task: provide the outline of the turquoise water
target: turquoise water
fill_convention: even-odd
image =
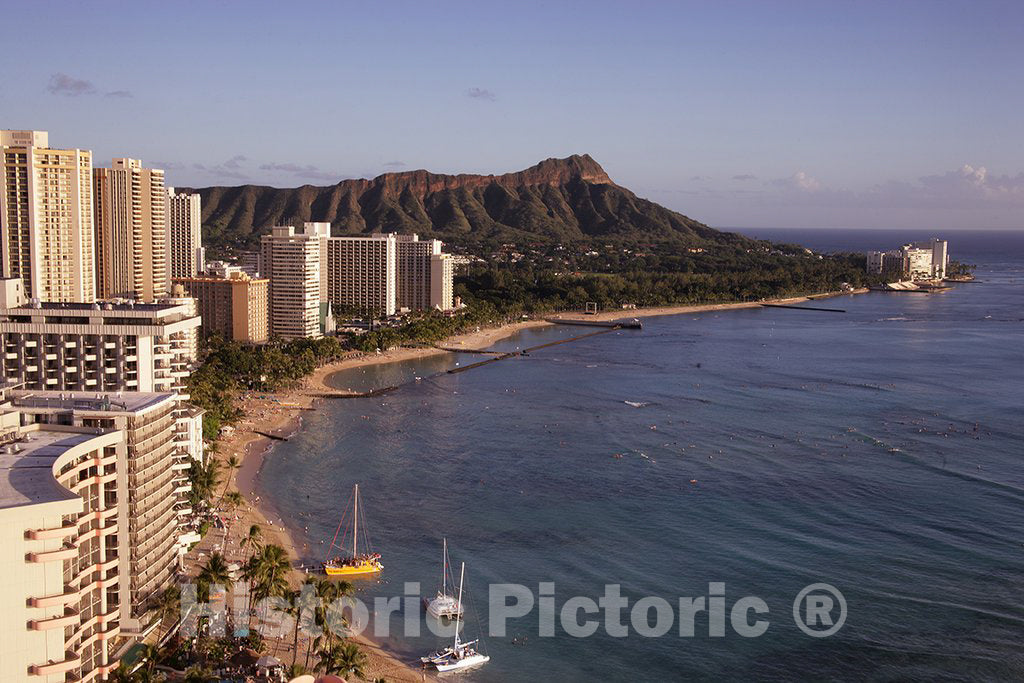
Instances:
[[[1024,485],[1021,396],[1024,385],[1024,240],[1019,233],[950,236],[953,255],[978,264],[978,282],[935,295],[867,294],[830,300],[846,314],[759,309],[644,319],[644,330],[609,333],[452,375],[441,372],[471,356],[433,358],[335,377],[336,386],[364,388],[412,379],[395,393],[371,399],[328,402],[267,459],[257,485],[308,545],[309,560],[321,560],[321,540],[331,538],[353,483],[360,482],[372,539],[387,565],[380,582],[362,585],[361,597],[401,595],[403,581],[422,581],[425,595],[435,589],[441,535],[448,537],[454,562],[466,560],[473,604],[467,629],[474,636],[486,625],[488,584],[554,582],[556,605],[577,594],[597,599],[612,582],[629,598],[707,596],[710,582],[724,582],[727,610],[740,596],[760,596],[769,608],[767,633],[757,638],[709,637],[707,616],[697,615],[694,637],[679,637],[677,626],[661,637],[612,638],[602,629],[589,638],[538,636],[537,613],[509,622],[509,636],[485,640],[493,661],[467,678],[479,681],[709,678],[809,679],[1022,678]],[[846,623],[832,638],[810,638],[795,626],[791,604],[802,587],[824,581],[841,590],[848,605]],[[825,234],[795,239],[815,248],[871,248],[878,235]],[[390,638],[387,644],[410,661],[441,644],[433,635]],[[565,328],[527,330],[495,348],[525,347],[567,335]]]

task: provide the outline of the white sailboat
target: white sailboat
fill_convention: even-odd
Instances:
[[[440,672],[447,672],[465,669],[481,665],[489,661],[490,657],[477,651],[476,646],[480,640],[460,642],[459,633],[461,614],[457,614],[456,618],[454,642],[452,647],[445,648],[421,659],[422,663],[432,665]],[[462,605],[465,562],[461,566],[458,599],[458,603]]]
[[[453,595],[447,593],[449,570],[448,572],[449,562],[446,537],[443,542],[442,580],[441,587],[435,598],[427,603],[426,607],[427,613],[438,619],[444,618],[453,619],[463,614],[463,608],[461,602]]]

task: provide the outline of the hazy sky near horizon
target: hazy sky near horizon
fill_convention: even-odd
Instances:
[[[49,130],[51,145],[93,149],[97,166],[127,155],[166,169],[169,184],[185,186],[255,183],[288,187],[421,168],[444,173],[498,173],[519,170],[546,158],[589,152],[621,186],[714,226],[767,227],[1024,228],[1024,3],[1016,2],[443,2],[3,2],[4,48],[0,57],[0,128]]]

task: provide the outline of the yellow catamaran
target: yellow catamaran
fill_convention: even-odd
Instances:
[[[359,487],[356,483],[354,490],[351,557],[336,557],[329,559],[322,564],[326,575],[350,578],[359,578],[372,576],[380,572],[383,568],[380,554],[371,552],[366,547],[366,552],[360,554],[358,548],[359,528]],[[340,547],[335,544],[344,523],[343,517],[332,540],[329,553]]]

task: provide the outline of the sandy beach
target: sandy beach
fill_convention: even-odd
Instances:
[[[277,544],[286,549],[298,570],[292,578],[297,586],[305,575],[299,564],[307,548],[299,548],[271,502],[261,498],[256,491],[259,474],[266,456],[272,457],[274,441],[263,434],[286,437],[301,428],[302,414],[315,408],[318,393],[343,393],[328,383],[330,375],[345,370],[382,363],[399,362],[459,350],[483,349],[524,329],[555,324],[542,319],[530,319],[450,337],[437,347],[405,347],[377,354],[354,353],[345,359],[320,367],[296,388],[271,394],[250,393],[240,396],[237,402],[245,417],[219,439],[217,456],[224,462],[233,455],[239,459],[240,468],[224,473],[228,479],[220,484],[220,491],[239,490],[247,503],[224,517],[230,521],[226,530],[212,529],[203,540],[186,558],[186,569],[194,574],[212,551],[223,552],[228,562],[243,562],[248,553],[239,544],[253,523],[261,526],[264,542]],[[791,304],[846,294],[862,293],[866,290],[755,302],[673,306],[606,311],[585,316],[578,312],[558,314],[547,317],[584,318],[590,321],[605,321],[758,307],[763,303]],[[381,677],[396,681],[421,681],[427,678],[419,668],[400,660],[380,645],[365,637],[357,637],[368,657],[367,676],[370,680]],[[284,661],[291,662],[290,643],[275,642],[273,653]],[[307,644],[300,640],[298,659],[302,662]]]

